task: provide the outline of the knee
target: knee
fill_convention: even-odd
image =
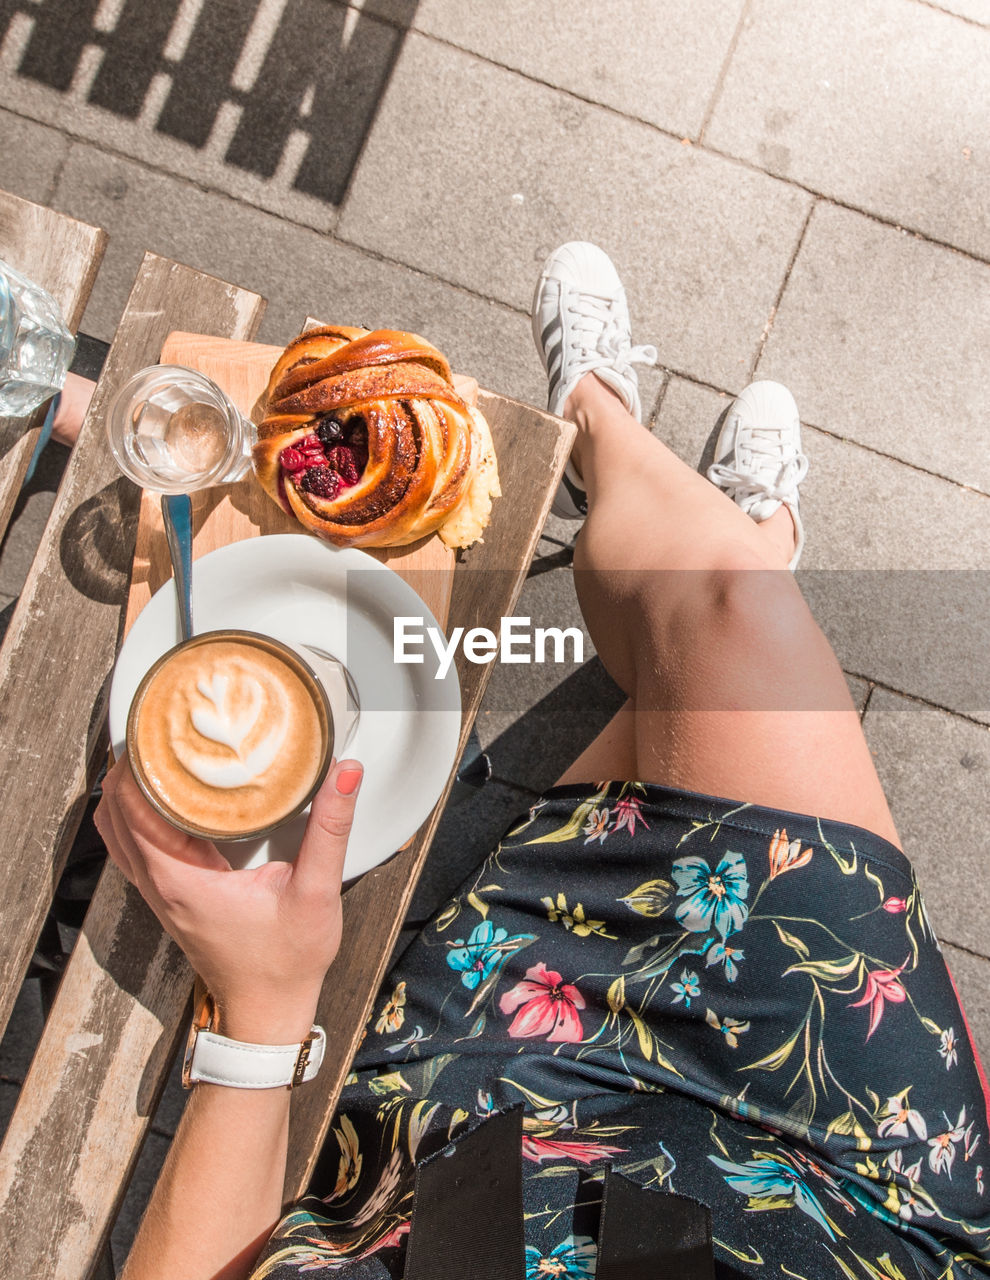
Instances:
[[[767,568],[766,562],[743,551],[724,556],[712,567],[688,571],[692,581],[683,584],[680,603],[672,615],[673,628],[685,642],[689,635],[697,643],[739,652],[762,652],[769,658],[818,640],[820,633],[791,573],[785,570]]]

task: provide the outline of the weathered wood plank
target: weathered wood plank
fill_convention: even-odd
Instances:
[[[106,232],[66,215],[0,190],[0,257],[47,289],[62,309],[68,327],[73,333],[77,330],[96,276],[108,238]]]
[[[58,303],[71,331],[77,330],[105,250],[107,235],[103,230],[0,190],[0,258],[45,288]],[[44,408],[27,419],[0,418],[0,539],[7,528],[36,443],[44,415]]]
[[[0,1153],[0,1274],[43,1276],[48,1280],[84,1280],[100,1260],[188,1018],[193,976],[181,951],[162,930],[138,893],[109,864],[68,965]]]
[[[327,1051],[320,1076],[293,1096],[285,1199],[292,1202],[306,1191],[319,1153],[410,902],[453,781],[453,772],[442,797],[425,825],[406,849],[350,886],[344,896],[343,945],[323,989],[318,1020],[328,1031]],[[479,391],[479,406],[492,426],[504,497],[494,504],[492,520],[483,542],[460,554],[454,578],[449,618],[450,626],[487,626],[497,632],[500,616],[512,614],[573,441],[574,428],[568,423],[510,399]],[[459,761],[493,667],[468,662],[458,649],[457,666],[462,691],[462,720]]]
[[[0,257],[47,289],[60,305],[70,330],[75,331],[85,308],[106,245],[107,235],[102,230],[5,192],[0,192]],[[43,409],[27,420],[0,418],[0,538],[6,529],[35,446],[44,414]]]
[[[144,259],[0,655],[0,790],[4,843],[0,855],[0,1030],[5,1025],[91,785],[96,757],[105,737],[106,692],[126,603],[140,491],[117,474],[102,428],[106,407],[127,376],[156,359],[167,334],[177,328],[248,338],[255,332],[264,304],[257,295],[149,253]],[[109,930],[97,919],[82,932],[0,1151],[0,1274],[82,1279],[97,1256],[141,1141],[117,1145],[130,1120],[142,1137],[172,1051],[189,983],[184,963],[130,890],[111,879],[104,904]],[[154,1021],[165,990],[179,1002],[167,1028],[153,1025],[147,1050],[139,1028]],[[128,1096],[133,1116],[126,1116],[120,1098]]]

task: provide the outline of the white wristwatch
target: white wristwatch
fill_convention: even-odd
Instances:
[[[229,1039],[216,1031],[219,1021],[218,1011],[212,996],[197,983],[196,1004],[183,1062],[182,1084],[187,1089],[200,1082],[245,1089],[294,1088],[318,1075],[324,1057],[326,1038],[323,1028],[314,1025],[309,1035],[300,1043],[286,1045],[254,1044]]]

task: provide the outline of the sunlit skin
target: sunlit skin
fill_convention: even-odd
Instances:
[[[589,513],[574,547],[575,584],[584,620],[600,658],[629,701],[558,781],[587,784],[603,779],[635,779],[861,825],[899,846],[899,839],[840,666],[786,568],[795,545],[793,520],[784,506],[759,525],[630,415],[616,395],[591,373],[579,380],[563,411],[578,429],[572,457],[588,493]]]

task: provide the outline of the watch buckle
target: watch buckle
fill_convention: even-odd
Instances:
[[[288,1087],[292,1089],[297,1087],[303,1083],[305,1072],[310,1060],[313,1045],[316,1039],[316,1034],[311,1031],[305,1038],[300,1045],[291,1081]]]
[[[197,974],[193,995],[193,1014],[185,1048],[181,1077],[182,1087],[187,1090],[191,1089],[195,1083],[191,1078],[192,1063],[197,1039],[201,1030],[217,1030],[219,1026],[219,1012],[215,1000]]]

